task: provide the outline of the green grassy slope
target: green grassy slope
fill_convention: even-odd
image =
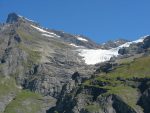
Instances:
[[[6,108],[4,113],[37,113],[41,108],[41,103],[40,99],[42,98],[40,95],[29,91],[24,90],[20,92],[15,98],[15,99],[10,102],[10,104],[8,104]]]
[[[114,70],[106,74],[107,73],[104,73],[96,77],[86,81],[83,84],[86,86],[90,86],[102,88],[106,90],[108,91],[101,96],[105,96],[113,94],[118,96],[127,104],[131,107],[137,110],[137,109],[141,109],[142,111],[142,108],[137,105],[138,100],[140,95],[140,92],[138,88],[138,82],[134,81],[140,79],[149,79],[150,77],[150,57],[149,56],[145,57],[138,58],[131,62],[125,63],[121,65],[120,65]]]

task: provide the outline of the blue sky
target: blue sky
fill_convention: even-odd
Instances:
[[[150,34],[150,0],[0,0],[0,22],[5,22],[5,21],[9,12],[15,12],[30,19],[34,20],[40,23],[42,26],[58,30],[62,30],[69,33],[76,34],[82,34],[86,36],[91,38],[93,40],[98,43],[101,43],[110,40],[114,40],[119,38],[123,38],[131,40],[134,40],[142,36]]]

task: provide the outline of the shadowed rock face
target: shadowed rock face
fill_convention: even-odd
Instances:
[[[144,39],[144,43],[143,48],[146,49],[150,47],[150,36],[148,36]]]
[[[113,70],[108,72],[107,74],[102,73],[98,73],[102,75],[96,76],[96,75],[87,80],[81,84],[76,84],[74,77],[78,77],[80,75],[77,73],[73,76],[73,80],[68,83],[63,87],[60,98],[57,101],[57,102],[56,106],[48,110],[47,113],[54,113],[55,111],[59,113],[149,113],[150,108],[149,110],[150,100],[149,101],[150,93],[150,83],[149,74],[146,78],[140,75],[145,73],[150,73],[147,69],[149,69],[150,68],[141,69],[138,67],[142,67],[141,65],[149,66],[150,56],[146,56],[148,57],[142,57],[132,62],[126,64],[116,65],[115,65]],[[143,71],[143,73],[139,73],[137,74],[137,71]],[[130,72],[131,75],[127,77],[127,76]],[[132,69],[132,74],[131,72]],[[136,74],[137,76],[135,77]]]
[[[144,41],[140,43],[134,44],[135,43],[132,44],[128,47],[126,47],[119,49],[118,53],[122,55],[128,55],[126,54],[131,55],[137,54],[144,53],[146,50],[147,52],[150,46],[150,36],[146,36],[148,37],[145,37]]]
[[[18,22],[19,18],[19,16],[15,13],[10,13],[8,16],[7,21],[6,19],[6,23],[12,24],[16,22]]]

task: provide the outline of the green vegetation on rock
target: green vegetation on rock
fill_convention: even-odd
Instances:
[[[37,51],[30,49],[29,48],[24,46],[20,44],[19,47],[21,49],[27,53],[28,53],[27,61],[23,61],[23,65],[26,67],[31,67],[34,63],[38,63],[40,60],[41,56],[39,51]]]
[[[32,41],[33,40],[33,36],[22,31],[23,30],[18,30],[17,32],[19,35],[21,37],[25,40]]]
[[[41,108],[41,100],[40,102],[41,97],[40,95],[26,90],[24,90],[18,94],[15,98],[15,99],[10,102],[10,104],[8,104],[6,108],[4,113],[19,113],[17,112],[21,113],[19,112],[24,113],[37,113],[37,110],[38,112]]]
[[[91,105],[87,105],[85,108],[85,110],[86,110],[92,113],[95,112],[97,112],[102,108],[98,105],[93,105],[95,104]]]
[[[124,65],[122,65],[112,72],[107,74],[108,78],[118,78],[116,77],[125,78],[150,78],[150,71],[149,66],[150,68],[150,62],[149,64],[150,60],[150,57],[148,56],[146,57],[144,57],[136,59],[132,62],[128,63]]]
[[[100,95],[105,97],[110,95],[114,95],[118,96],[128,105],[134,109],[136,109],[137,108],[142,110],[137,104],[139,98],[140,92],[138,88],[138,83],[137,83],[134,81],[135,79],[150,78],[150,68],[149,70],[150,64],[150,57],[148,56],[146,57],[144,57],[138,58],[131,62],[125,63],[121,65],[120,65],[114,70],[110,72],[96,77],[91,79],[84,82],[83,85],[88,86],[90,86],[104,89],[105,91],[106,89],[106,93],[102,93],[104,94]]]
[[[14,78],[10,77],[5,77],[1,76],[0,79],[0,98],[9,94],[10,93],[17,93],[18,91],[18,89]]]

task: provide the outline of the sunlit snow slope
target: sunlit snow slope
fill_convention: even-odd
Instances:
[[[79,55],[83,57],[83,61],[84,60],[86,64],[91,65],[92,65],[103,62],[108,61],[109,61],[111,57],[120,55],[118,53],[119,49],[125,47],[129,47],[131,44],[136,43],[143,42],[143,41],[146,36],[144,37],[143,37],[135,41],[129,42],[126,43],[116,48],[108,49],[110,50],[96,49],[80,49],[79,52],[80,52]]]

